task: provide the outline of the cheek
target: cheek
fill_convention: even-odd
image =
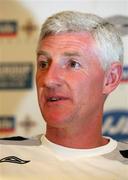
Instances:
[[[37,70],[36,75],[36,86],[38,87],[42,86],[43,79],[45,75],[45,74]]]
[[[39,87],[37,89],[38,97],[38,101],[40,106],[42,106],[43,102],[43,95],[42,97],[43,92],[43,88]]]
[[[37,90],[38,100],[40,107],[42,105],[44,101],[43,94],[43,85],[42,84],[43,80],[38,73],[38,76],[36,73],[36,84]]]
[[[68,76],[67,80],[70,88],[71,90],[72,96],[73,96],[75,101],[77,101],[82,98],[82,95],[85,94],[85,90],[87,81],[87,76],[86,76],[81,73],[77,73],[72,76]]]
[[[94,107],[96,105],[98,109],[98,106],[102,103],[103,97],[103,92],[102,94],[103,90],[103,75],[99,76],[100,75],[96,76],[95,77],[90,83],[90,86],[88,90],[89,92],[89,99],[90,97],[89,102],[91,105],[94,104]]]
[[[37,73],[36,76],[36,84],[38,96],[40,98],[42,98],[43,90],[44,76],[45,75],[41,73]]]
[[[103,74],[95,74],[95,75],[94,77],[92,73],[89,77],[86,73],[86,75],[82,73],[81,74],[77,74],[76,76],[71,78],[69,82],[70,82],[72,89],[73,94],[74,92],[74,96],[77,102],[79,100],[81,101],[89,99],[89,100],[94,99],[98,97],[98,99],[101,95],[102,97],[103,83]]]
[[[39,99],[40,96],[40,92],[42,91],[41,88],[42,90],[41,86],[41,82],[39,77],[36,73],[36,84],[38,96]]]
[[[39,90],[40,84],[40,76],[37,70],[36,75],[36,82],[37,92]]]

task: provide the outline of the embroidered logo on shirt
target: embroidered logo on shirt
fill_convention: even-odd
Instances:
[[[1,159],[0,158],[0,163],[6,162],[13,163],[21,164],[25,164],[31,161],[29,160],[23,160],[15,156],[9,156],[5,157]]]

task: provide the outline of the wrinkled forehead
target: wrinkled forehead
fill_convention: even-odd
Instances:
[[[58,50],[69,49],[75,49],[77,51],[83,51],[83,52],[88,50],[91,54],[96,48],[96,44],[95,41],[93,37],[90,33],[86,32],[81,32],[79,33],[73,32],[69,33],[64,33],[52,35],[49,35],[47,36],[39,42],[38,49],[37,49],[38,51],[44,49],[42,50],[49,49],[54,49]]]

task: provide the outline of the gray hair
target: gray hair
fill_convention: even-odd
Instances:
[[[40,35],[39,40],[39,42],[44,38],[49,35],[53,35],[58,34],[69,32],[89,32],[95,40],[97,45],[97,50],[96,48],[95,52],[100,58],[100,62],[104,70],[106,70],[111,64],[111,63],[119,61],[119,62],[123,63],[123,44],[119,33],[114,26],[101,17],[91,14],[87,13],[83,13],[75,11],[64,11],[56,14],[55,14],[47,19],[42,26]]]

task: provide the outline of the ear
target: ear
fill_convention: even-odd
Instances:
[[[108,95],[110,93],[118,86],[121,80],[122,74],[122,67],[121,63],[117,62],[116,62],[112,64],[111,65],[107,71],[106,70],[104,82],[103,93],[104,94]]]

